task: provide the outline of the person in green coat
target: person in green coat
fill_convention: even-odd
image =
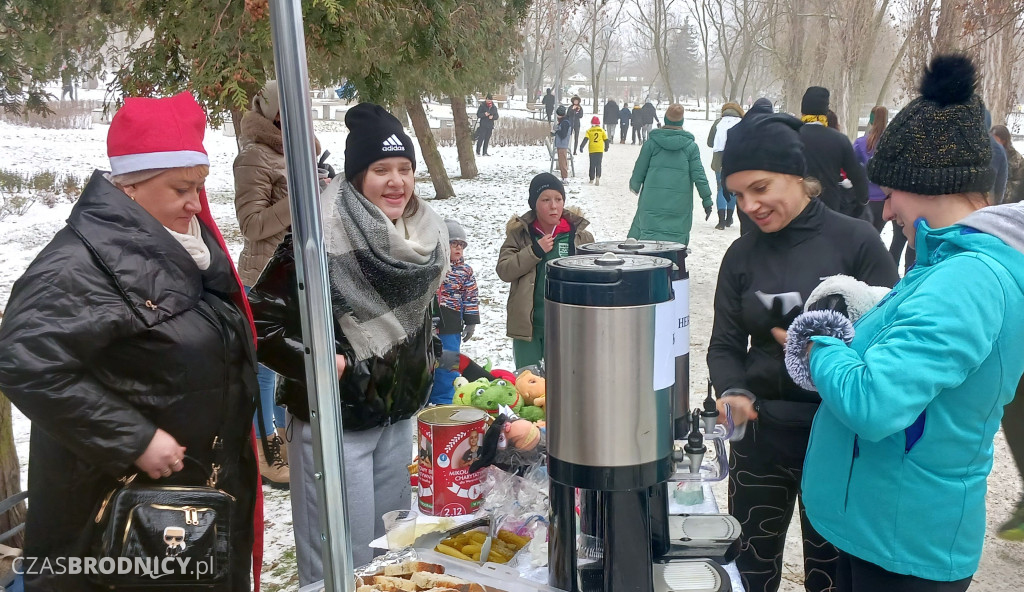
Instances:
[[[639,193],[639,203],[627,237],[642,240],[662,240],[688,244],[692,225],[693,189],[695,185],[701,198],[707,220],[712,210],[711,191],[693,135],[682,129],[684,107],[674,103],[666,110],[664,127],[650,131],[649,142],[644,143],[630,179],[630,188],[633,193]]]

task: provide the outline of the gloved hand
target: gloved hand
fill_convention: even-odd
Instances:
[[[705,204],[704,209],[706,215],[705,217],[705,221],[709,220],[710,217],[713,210],[712,206],[710,205],[706,205]]]
[[[476,324],[467,324],[464,328],[462,335],[462,340],[466,341],[470,340],[473,336],[475,332]]]

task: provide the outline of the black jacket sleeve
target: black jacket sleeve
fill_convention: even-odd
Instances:
[[[113,476],[122,476],[145,450],[156,431],[156,426],[131,404],[112,392],[89,371],[94,356],[101,356],[106,345],[130,331],[132,323],[130,311],[111,280],[77,258],[44,251],[14,286],[0,330],[0,390],[32,421],[33,429],[40,429],[91,465]]]
[[[571,133],[572,129],[572,123],[570,122],[568,117],[566,117],[558,124],[558,128],[556,132],[559,138],[566,138]]]
[[[301,324],[298,302],[298,292],[291,234],[288,234],[278,247],[249,294],[249,301],[252,311],[257,334],[257,353],[259,362],[283,376],[294,379],[304,379],[305,373],[304,353],[301,334],[295,331]]]
[[[734,248],[730,248],[723,259],[719,273],[714,300],[714,321],[707,356],[710,377],[716,390],[720,394],[729,389],[736,388],[747,389],[744,360],[746,356],[749,334],[743,326],[741,318],[741,291],[738,277],[732,271],[739,268],[739,255]]]
[[[718,125],[722,119],[720,118],[716,119],[711,128],[707,140],[707,147],[713,148]]]
[[[868,181],[865,168],[859,163],[851,145],[848,141],[843,143],[842,152],[842,167],[853,186],[854,193],[856,197],[858,210],[869,202],[869,194]]]

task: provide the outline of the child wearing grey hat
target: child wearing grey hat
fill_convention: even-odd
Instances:
[[[473,270],[464,260],[463,253],[468,244],[466,231],[458,221],[453,219],[445,219],[449,237],[451,267],[438,290],[435,305],[439,321],[437,326],[443,351],[459,353],[462,341],[471,339],[480,320],[478,288]],[[429,404],[451,404],[454,396],[454,380],[460,375],[456,370],[440,366],[435,372]]]

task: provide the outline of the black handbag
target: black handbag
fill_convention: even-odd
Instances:
[[[102,502],[94,518],[95,528],[92,556],[97,562],[97,568],[90,571],[91,579],[99,585],[116,590],[187,587],[192,588],[212,587],[227,581],[231,564],[232,507],[236,498],[216,487],[217,464],[205,486],[161,486],[136,484],[137,473],[125,479],[123,486],[111,491]],[[200,464],[195,459],[185,456],[185,460]]]
[[[230,417],[225,410],[221,428],[211,444],[212,461],[208,472],[203,463],[187,455],[182,459],[199,467],[207,477],[205,486],[136,484],[138,473],[122,478],[122,485],[108,493],[95,513],[91,558],[96,560],[96,569],[86,571],[94,583],[111,590],[198,589],[216,587],[229,581],[232,562],[232,516],[236,498],[217,487],[220,471],[234,451],[222,438],[237,419]],[[222,334],[227,330],[220,307],[226,306],[215,297],[203,295],[215,313],[207,318],[213,323],[221,322]]]

